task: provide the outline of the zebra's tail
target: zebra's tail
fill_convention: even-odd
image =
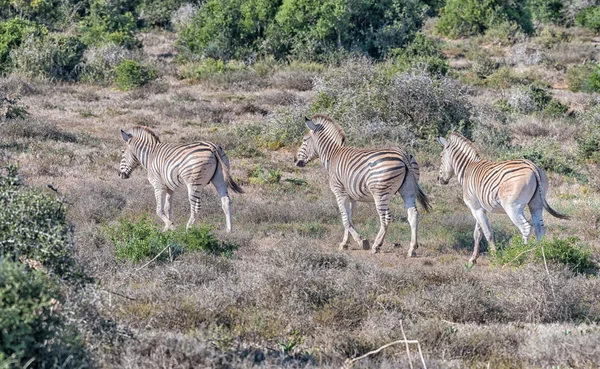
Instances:
[[[417,179],[419,175],[415,170],[412,165],[414,161],[418,165],[415,160],[413,156],[405,152],[403,152],[405,156],[406,164],[408,173],[414,182],[414,186],[417,190],[417,201],[422,208],[423,208],[425,212],[431,212],[432,207],[427,196],[422,189]]]
[[[231,178],[229,171],[229,165],[223,159],[222,155],[226,155],[225,154],[222,148],[213,146],[213,152],[221,165],[223,176],[228,185],[232,191],[239,194],[243,194],[244,190]]]
[[[537,184],[537,189],[541,197],[544,208],[553,216],[559,219],[570,219],[570,216],[560,213],[554,210],[548,203],[546,199],[546,195],[543,190],[541,174],[540,171],[542,170],[534,164],[534,171],[536,176]]]

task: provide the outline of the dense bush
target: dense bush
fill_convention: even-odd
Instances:
[[[596,6],[589,7],[583,10],[577,14],[576,19],[576,24],[590,29],[596,32],[600,32],[600,5]]]
[[[569,237],[565,239],[555,238],[551,240],[545,239],[540,242],[533,242],[525,245],[521,237],[513,237],[507,246],[498,250],[493,259],[496,264],[503,265],[519,266],[529,261],[543,262],[542,246],[547,261],[564,265],[579,273],[589,272],[593,272],[597,267],[593,260],[593,254],[590,248],[582,243],[577,237]]]
[[[135,36],[135,31],[137,28],[137,23],[134,11],[135,1],[130,2],[125,0],[112,2],[107,0],[92,0],[89,9],[89,15],[82,20],[79,25],[79,31],[81,32],[83,42],[87,45],[101,45],[107,43],[114,43],[130,49],[142,46]]]
[[[53,35],[41,37],[36,37],[30,34],[21,44],[18,48],[12,50],[10,54],[10,61],[13,70],[25,75],[32,77],[37,77],[58,80],[74,80],[78,79],[85,46],[77,36],[73,36]]]
[[[569,89],[574,92],[600,92],[600,64],[594,63],[585,63],[587,64],[572,66],[567,72],[567,81]]]
[[[126,91],[138,87],[140,87],[148,83],[157,78],[157,71],[153,68],[130,59],[125,59],[116,68],[116,85],[122,90]]]
[[[416,68],[426,69],[431,74],[435,75],[439,74],[443,75],[447,74],[449,67],[448,63],[445,59],[441,51],[437,41],[422,34],[423,33],[419,33],[415,36],[414,40],[403,48],[391,50],[394,66],[399,69],[391,68],[391,72],[404,71]]]
[[[0,72],[4,71],[8,64],[7,61],[11,50],[20,46],[20,45],[29,35],[42,35],[47,33],[46,29],[37,25],[33,22],[22,20],[16,18],[5,22],[0,22]]]
[[[33,191],[22,186],[15,166],[9,166],[4,175],[0,177],[0,229],[0,257],[16,260],[22,257],[39,261],[52,273],[62,278],[77,280],[84,278],[83,272],[74,259],[72,253],[73,247],[71,230],[67,223],[66,212],[62,202],[54,196],[47,193]]]
[[[527,5],[530,10],[533,19],[539,22],[546,23],[561,23],[563,20],[563,1],[559,0],[527,0]]]
[[[327,114],[340,122],[349,132],[352,137],[397,139],[401,137],[406,144],[415,139],[427,139],[437,135],[443,135],[453,128],[461,129],[469,136],[471,128],[470,115],[471,106],[467,98],[468,90],[455,80],[443,76],[435,77],[423,70],[415,69],[397,74],[390,74],[386,65],[377,66],[367,59],[355,59],[346,61],[340,68],[328,70],[316,83],[317,96],[311,106],[311,112]]]
[[[132,51],[113,43],[108,43],[100,46],[92,46],[85,51],[83,58],[84,63],[80,78],[84,81],[107,85],[113,83],[116,79],[116,68],[124,61],[133,57]]]
[[[106,228],[107,235],[116,248],[116,258],[120,261],[129,260],[135,262],[154,257],[170,245],[172,253],[179,253],[183,251],[203,251],[225,256],[230,256],[237,246],[226,242],[221,242],[215,238],[207,226],[193,227],[188,230],[180,229],[173,231],[162,232],[155,223],[143,218],[137,222],[132,222],[123,219],[117,225]],[[167,260],[169,254],[165,250],[158,259]]]
[[[180,32],[179,43],[189,53],[220,59],[243,58],[255,53],[275,55],[280,58],[291,54],[300,59],[322,59],[333,50],[359,51],[378,58],[385,55],[389,49],[400,47],[409,42],[421,26],[426,6],[417,0],[402,1],[390,0],[375,3],[367,0],[354,1],[342,0],[329,0],[325,1],[307,0],[296,1],[288,0],[229,0],[225,1],[209,0],[202,7],[191,23]]]
[[[515,23],[519,28],[525,32],[532,32],[531,15],[524,0],[486,0],[482,1],[476,0],[448,0],[445,5],[440,11],[440,17],[437,27],[438,31],[447,36],[455,38],[463,36],[482,34],[489,28],[506,21]]]
[[[595,163],[600,163],[600,108],[596,107],[585,113],[582,119],[584,123],[584,128],[577,138],[578,150],[578,157],[585,160],[588,160]]]
[[[30,270],[22,264],[0,258],[0,325],[2,329],[0,333],[0,363],[5,368],[18,367],[45,368],[77,368],[86,367],[91,364],[83,345],[83,341],[74,329],[65,324],[65,320],[59,311],[62,299],[58,286],[44,273],[40,271]]]
[[[145,27],[152,27],[169,28],[173,12],[186,3],[186,0],[141,0],[140,4],[137,6],[136,10],[140,19]]]

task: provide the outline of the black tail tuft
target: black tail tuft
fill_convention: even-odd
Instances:
[[[560,213],[556,211],[552,208],[550,206],[546,201],[545,197],[543,200],[544,206],[545,209],[553,216],[559,219],[570,219],[570,216],[563,214]]]
[[[232,191],[239,194],[244,194],[244,190],[230,177],[229,177],[227,182]]]
[[[418,188],[417,199],[418,203],[422,206],[425,211],[426,212],[430,212],[432,208],[428,198],[419,185],[417,183]]]

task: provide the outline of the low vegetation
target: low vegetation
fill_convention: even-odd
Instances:
[[[193,2],[185,0],[117,0],[17,2],[0,0],[0,321],[0,368],[118,367],[133,368],[207,367],[212,368],[341,368],[346,361],[404,337],[419,341],[428,368],[593,368],[599,363],[600,285],[598,278],[600,179],[600,112],[598,102],[597,4],[589,1],[488,0],[484,1],[427,0],[389,1],[237,0]],[[347,145],[362,147],[402,147],[410,151],[420,164],[420,182],[434,209],[420,216],[418,258],[403,258],[411,235],[400,195],[391,201],[393,220],[380,254],[372,255],[353,246],[345,252],[336,249],[344,233],[338,209],[320,162],[297,168],[293,157],[306,128],[303,117],[318,113],[330,115],[344,127]],[[440,148],[435,138],[457,129],[474,141],[483,157],[493,160],[528,158],[545,170],[549,179],[548,202],[571,220],[559,220],[545,213],[546,239],[523,244],[518,230],[505,215],[490,215],[499,251],[492,255],[484,240],[477,266],[465,265],[472,251],[474,220],[462,200],[462,189],[454,179],[448,186],[436,185]],[[173,196],[173,221],[181,227],[165,233],[155,211],[155,196],[142,169],[124,181],[117,176],[122,141],[117,132],[134,124],[151,127],[166,142],[212,141],[222,146],[230,159],[232,176],[244,189],[245,195],[232,194],[233,233],[225,233],[222,207],[211,184],[201,193],[198,225],[185,231],[190,205],[184,192]],[[416,347],[398,345],[357,361],[355,368],[388,368],[419,367]],[[374,207],[359,204],[352,210],[356,228],[371,241],[380,225]]]

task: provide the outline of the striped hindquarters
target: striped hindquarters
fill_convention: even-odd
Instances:
[[[173,189],[185,184],[199,185],[204,186],[212,179],[218,167],[217,146],[209,142],[196,142],[189,144],[173,144],[165,143],[159,144],[154,153],[151,168],[153,172],[159,175],[165,185]]]

